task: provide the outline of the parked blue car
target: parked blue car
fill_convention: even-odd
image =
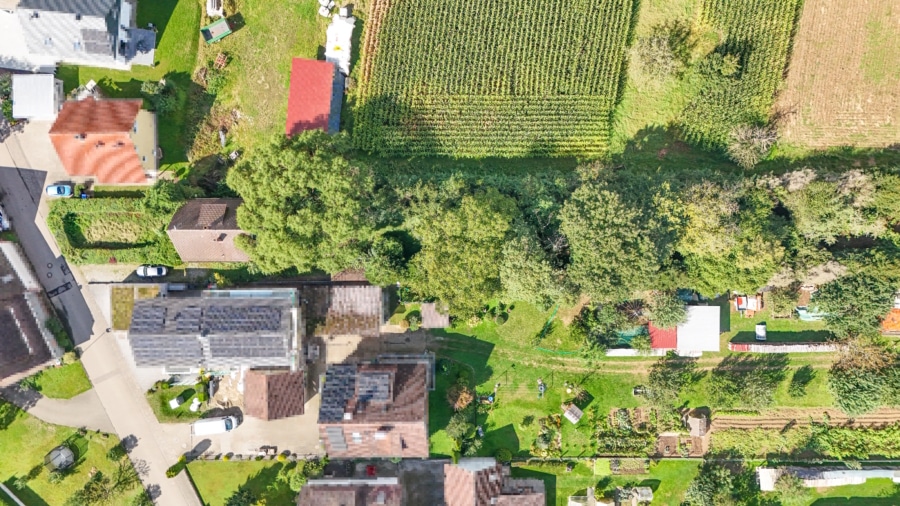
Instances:
[[[69,197],[73,195],[73,188],[69,185],[65,185],[59,184],[57,185],[52,185],[47,187],[46,190],[47,195],[53,197]]]

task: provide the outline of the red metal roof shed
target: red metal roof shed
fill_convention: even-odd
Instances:
[[[335,65],[331,62],[298,58],[293,58],[292,65],[286,127],[286,134],[290,137],[306,130],[319,129],[329,132],[329,119],[332,109],[332,98],[335,79]]]
[[[651,342],[651,349],[677,349],[677,328],[663,329],[655,327],[652,322],[648,325],[648,329]]]

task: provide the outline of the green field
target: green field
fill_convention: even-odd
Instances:
[[[547,505],[566,506],[568,496],[584,494],[587,487],[594,487],[596,492],[601,495],[610,496],[616,486],[650,486],[654,492],[653,504],[668,505],[676,505],[681,504],[684,492],[697,472],[699,461],[668,460],[650,464],[649,474],[637,475],[619,475],[605,476],[595,475],[589,461],[579,462],[571,472],[567,472],[564,464],[517,464],[512,467],[512,477],[544,479],[547,495]]]
[[[96,198],[92,199],[61,199],[53,201],[47,222],[66,258],[76,264],[105,264],[114,262],[135,264],[150,263],[177,265],[181,262],[165,231],[173,213],[147,213],[142,206],[142,200],[129,198]]]
[[[389,155],[446,155],[468,157],[574,156],[599,156],[607,150],[610,117],[616,101],[633,14],[631,0],[527,2],[523,0],[508,0],[490,5],[469,2],[436,0],[423,1],[400,0],[374,2],[367,20],[360,88],[355,106],[354,140],[363,150]]]

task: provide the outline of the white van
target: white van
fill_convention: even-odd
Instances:
[[[200,436],[218,434],[228,432],[232,430],[239,425],[238,419],[233,416],[220,417],[198,420],[191,425],[192,436]]]

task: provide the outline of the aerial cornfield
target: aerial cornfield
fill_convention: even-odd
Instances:
[[[632,18],[632,0],[376,0],[372,3],[364,37],[363,63],[354,111],[354,141],[359,148],[385,155],[445,155],[465,157],[571,156],[594,157],[604,154],[609,136],[611,112],[615,105]]]
[[[792,35],[802,0],[702,0],[700,22],[720,34],[721,42],[715,53],[736,57],[739,65],[737,71],[725,79],[710,79],[698,97],[691,103],[682,119],[682,129],[685,137],[701,144],[720,146],[724,143],[731,128],[739,124],[763,123],[769,118],[776,93],[781,87],[791,47]]]

